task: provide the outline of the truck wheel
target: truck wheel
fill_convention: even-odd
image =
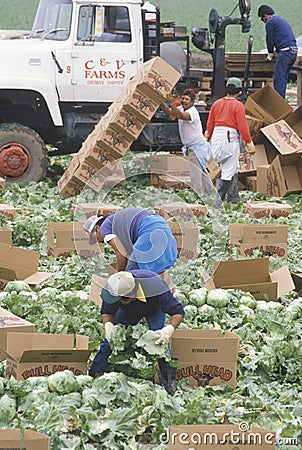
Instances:
[[[15,123],[7,123],[0,126],[0,175],[6,180],[7,184],[18,183],[27,183],[33,181],[39,181],[44,177],[48,166],[47,149],[41,138],[35,131],[28,127]]]

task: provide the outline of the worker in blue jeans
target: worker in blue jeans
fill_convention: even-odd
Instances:
[[[268,52],[267,61],[272,61],[274,55],[273,54],[274,50],[278,53],[273,78],[274,88],[284,99],[286,96],[286,88],[289,74],[296,60],[298,51],[297,44],[294,34],[288,22],[283,18],[275,14],[275,13],[272,7],[268,5],[261,5],[258,9],[258,15],[265,24],[266,32],[266,40]]]
[[[184,312],[183,305],[173,296],[167,283],[156,273],[152,271],[144,269],[137,269],[139,270],[123,271],[117,272],[109,277],[106,285],[102,290],[101,296],[103,301],[101,308],[102,319],[105,329],[105,337],[100,346],[99,350],[94,358],[89,374],[94,377],[100,376],[105,372],[109,370],[108,359],[111,353],[110,344],[110,336],[116,325],[121,323],[125,326],[134,325],[138,324],[141,319],[145,318],[149,328],[159,335],[159,337],[155,344],[168,343],[175,330],[181,322],[184,316]],[[176,370],[160,359],[159,364],[161,382],[169,393],[173,394],[175,390],[176,378]],[[170,323],[165,326],[166,314],[170,315]]]

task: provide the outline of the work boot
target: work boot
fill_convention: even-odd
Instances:
[[[231,185],[231,180],[225,180],[219,179],[218,182],[218,192],[220,196],[222,201],[226,200],[225,199],[225,197],[229,189],[230,183]]]
[[[227,193],[228,201],[232,203],[237,203],[241,201],[239,196],[238,187],[238,173],[234,174],[230,182],[230,184]]]
[[[160,385],[164,387],[167,392],[171,395],[173,395],[176,391],[177,386],[176,377],[177,370],[176,367],[172,367],[168,362],[161,358],[161,359],[158,360],[159,376]]]

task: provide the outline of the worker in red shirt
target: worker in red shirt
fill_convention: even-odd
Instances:
[[[231,202],[236,203],[240,200],[238,190],[238,176],[240,148],[240,135],[246,144],[247,150],[250,154],[255,153],[255,148],[251,139],[246,118],[244,105],[237,99],[242,89],[242,84],[240,79],[233,77],[228,79],[226,86],[226,96],[215,101],[211,108],[207,123],[207,130],[205,134],[206,139],[211,141],[212,154],[217,163],[221,163],[222,169],[221,178],[218,182],[218,192],[222,200],[228,199]]]

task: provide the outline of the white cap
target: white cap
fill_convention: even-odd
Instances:
[[[120,271],[109,276],[106,286],[102,290],[101,298],[107,303],[114,303],[118,301],[123,297],[127,297],[129,293],[133,291],[136,285],[134,276],[129,272],[124,271]],[[134,298],[136,298],[141,301],[146,302],[146,297],[145,299],[144,293],[139,283],[137,287],[137,292],[133,293]]]

